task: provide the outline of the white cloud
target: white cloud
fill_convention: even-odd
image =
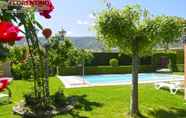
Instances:
[[[68,36],[72,35],[72,32],[71,31],[67,31],[66,34]]]
[[[88,21],[77,20],[77,24],[82,25],[88,25],[89,24]]]
[[[77,20],[77,24],[82,24],[82,21],[81,20]]]
[[[96,19],[95,14],[96,13],[91,13],[90,15],[89,13],[89,18],[92,19]]]

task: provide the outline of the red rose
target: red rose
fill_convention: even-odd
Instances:
[[[19,31],[20,33],[20,29],[16,26],[11,23],[12,22],[6,21],[2,21],[4,22],[0,22],[0,42],[13,42],[19,40],[20,40],[24,37],[18,36]]]

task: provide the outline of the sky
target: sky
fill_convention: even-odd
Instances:
[[[38,15],[37,14],[37,19],[43,26],[44,27],[51,28],[54,34],[61,30],[62,26],[67,32],[66,36],[95,36],[95,33],[91,30],[94,19],[94,18],[92,14],[100,11],[106,8],[106,6],[103,2],[103,0],[52,0],[53,3],[55,7],[54,11],[51,13],[52,17],[51,19],[46,19]],[[153,15],[163,15],[178,16],[186,18],[186,0],[110,0],[113,6],[117,8],[122,8],[126,5],[131,4],[140,4],[143,8],[147,8]]]

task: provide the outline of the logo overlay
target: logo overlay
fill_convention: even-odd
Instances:
[[[27,10],[34,9],[32,8],[36,9],[37,12],[38,8],[40,10],[49,10],[49,7],[46,6],[50,5],[50,2],[47,0],[9,0],[8,2],[4,1],[0,1],[0,11],[3,10],[7,11],[5,12],[11,12],[7,9],[10,8],[16,8],[16,7],[20,9],[16,11],[17,13],[20,12],[27,12]],[[21,10],[20,8],[21,6]],[[12,13],[12,10],[11,11]]]

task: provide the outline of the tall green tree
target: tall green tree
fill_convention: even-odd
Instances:
[[[151,54],[148,52],[151,52],[153,47],[163,39],[165,39],[165,33],[163,33],[164,28],[166,31],[166,28],[162,25],[164,21],[161,20],[162,17],[153,17],[146,9],[142,9],[139,5],[128,5],[122,9],[111,8],[107,10],[102,11],[101,13],[97,15],[97,18],[95,28],[97,35],[97,39],[101,41],[105,44],[106,47],[111,48],[117,48],[119,49],[121,53],[125,53],[131,55],[132,57],[132,87],[131,100],[130,113],[132,117],[134,117],[139,114],[138,103],[138,77],[140,61],[140,57],[147,54]],[[175,30],[170,30],[170,34],[175,38],[179,36],[179,35],[175,36],[174,35],[174,31]],[[176,20],[171,21],[175,23],[176,23]],[[171,23],[167,24],[171,27]],[[169,18],[168,15],[167,18]]]
[[[60,66],[63,67],[67,66],[69,63],[68,53],[73,49],[74,49],[74,47],[70,40],[66,38],[63,40],[58,37],[53,37],[50,41],[49,57],[49,61],[51,66],[56,67],[57,74],[59,74],[59,68]]]
[[[58,75],[59,73],[60,68],[68,66],[73,66],[78,64],[87,63],[91,60],[93,56],[91,52],[88,50],[76,48],[71,41],[67,38],[66,37],[63,41],[60,37],[56,36],[52,38],[51,37],[50,43],[49,56],[49,60],[50,64],[52,67],[56,67],[57,73]]]
[[[169,49],[169,45],[173,43],[175,43],[179,41],[180,41],[181,38],[180,37],[182,33],[182,31],[183,23],[181,23],[182,19],[182,18],[177,17],[173,16],[160,16],[156,17],[156,20],[160,22],[161,38],[162,38],[160,44],[166,51]]]
[[[93,58],[93,54],[89,51],[91,50],[85,49],[75,48],[71,50],[70,50],[68,54],[70,63],[73,65],[81,64],[85,64],[90,63]]]

